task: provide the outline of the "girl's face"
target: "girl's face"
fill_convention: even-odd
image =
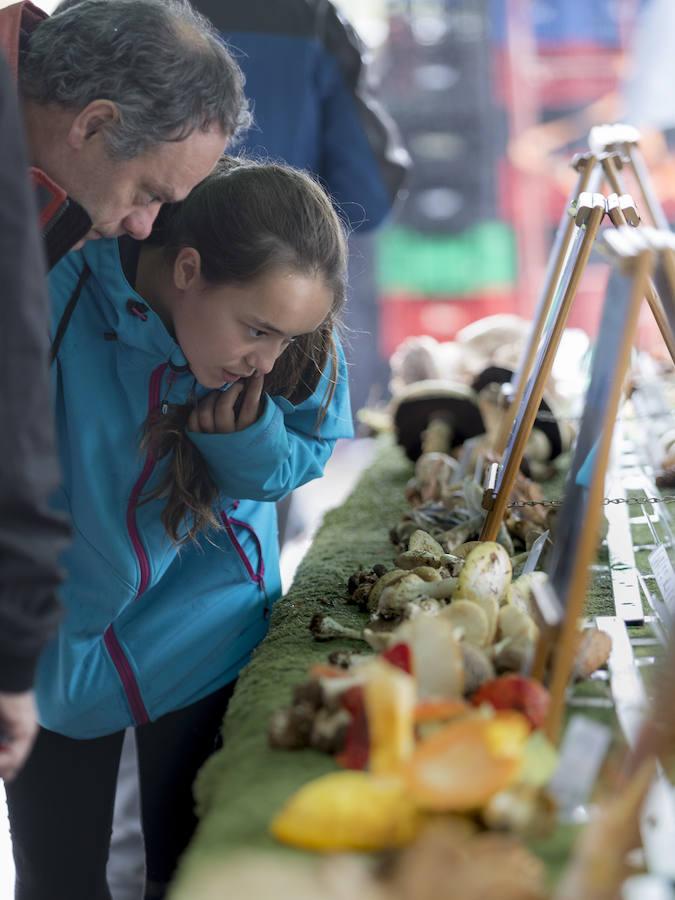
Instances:
[[[301,274],[287,269],[272,269],[247,284],[211,285],[201,277],[199,253],[191,248],[181,250],[174,265],[174,283],[178,289],[172,311],[173,325],[176,337],[196,379],[203,387],[216,388],[254,374],[268,374],[281,354],[295,337],[315,331],[325,320],[331,309],[332,295],[322,276]]]

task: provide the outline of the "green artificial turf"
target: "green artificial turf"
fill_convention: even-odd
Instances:
[[[269,821],[290,795],[305,782],[336,768],[331,756],[309,750],[294,752],[268,749],[266,735],[267,723],[273,710],[290,703],[292,687],[305,679],[311,663],[324,661],[329,651],[342,648],[362,651],[366,645],[352,641],[314,642],[307,629],[313,613],[328,610],[343,623],[359,625],[364,617],[345,602],[347,578],[357,569],[380,562],[391,565],[393,550],[387,532],[407,508],[403,490],[412,468],[397,448],[387,447],[362,477],[353,493],[341,507],[329,512],[298,570],[290,592],[275,606],[268,635],[241,676],[225,720],[223,749],[212,757],[201,772],[195,788],[201,822],[199,830],[183,860],[171,896],[172,900],[195,900],[191,892],[191,879],[204,863],[236,849],[278,849],[282,852],[296,853],[277,844],[267,833]]]
[[[205,766],[197,779],[196,794],[201,821],[197,832],[180,865],[169,900],[195,900],[194,883],[205,866],[238,850],[274,850],[283,854],[304,855],[279,845],[268,834],[268,824],[290,795],[304,783],[336,768],[331,756],[308,750],[293,752],[268,749],[266,731],[271,712],[290,703],[292,687],[306,679],[310,665],[325,660],[328,652],[340,648],[362,650],[365,645],[348,641],[314,642],[306,629],[314,612],[328,611],[345,624],[362,624],[363,615],[344,603],[347,578],[356,570],[379,562],[390,565],[394,552],[387,533],[407,509],[403,489],[413,470],[398,448],[383,444],[373,465],[365,472],[351,496],[342,506],[328,513],[308,553],[298,569],[291,591],[274,609],[270,632],[241,676],[224,724],[224,746]],[[611,584],[606,571],[596,565],[588,590],[588,612],[593,615],[612,615]],[[553,837],[535,846],[555,874],[569,854],[571,829],[559,828]],[[574,688],[580,696],[609,697],[608,683],[594,679]],[[612,710],[582,708],[574,710],[613,724]],[[563,473],[546,487],[548,497],[561,497],[564,479]]]

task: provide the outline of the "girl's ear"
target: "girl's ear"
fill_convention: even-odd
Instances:
[[[175,287],[179,290],[184,291],[192,287],[199,281],[201,273],[201,260],[199,252],[195,248],[187,247],[183,247],[178,253],[174,263],[173,271],[173,275]]]

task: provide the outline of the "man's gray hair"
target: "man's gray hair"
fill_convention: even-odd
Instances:
[[[105,136],[111,157],[130,160],[162,142],[183,140],[196,130],[206,131],[215,125],[231,138],[251,123],[243,88],[244,76],[211,23],[184,0],[66,0],[53,16],[41,23],[31,34],[29,48],[19,64],[22,96],[44,105],[53,103],[78,111],[94,100],[106,99],[117,104],[119,119],[106,128]]]

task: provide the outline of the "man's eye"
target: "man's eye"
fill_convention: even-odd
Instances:
[[[266,336],[266,332],[252,326],[248,326],[248,331],[251,336],[255,338],[258,338]]]

